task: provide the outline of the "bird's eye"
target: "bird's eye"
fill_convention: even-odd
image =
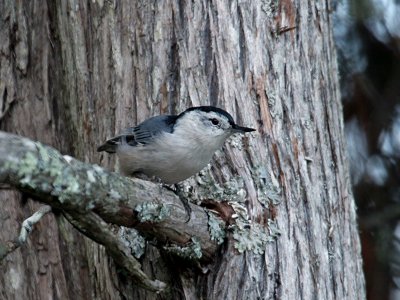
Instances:
[[[219,120],[215,118],[213,118],[209,120],[211,121],[213,125],[218,125],[219,124]]]

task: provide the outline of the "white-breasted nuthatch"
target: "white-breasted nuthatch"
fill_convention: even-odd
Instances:
[[[104,151],[117,154],[122,174],[129,176],[139,173],[160,178],[164,183],[169,184],[177,183],[184,180],[197,173],[209,163],[214,153],[223,146],[225,140],[233,134],[255,131],[255,129],[238,126],[234,121],[231,115],[222,109],[211,106],[200,106],[190,108],[178,115],[162,115],[150,118],[135,127],[126,128],[121,134],[108,140],[96,150],[99,152]]]

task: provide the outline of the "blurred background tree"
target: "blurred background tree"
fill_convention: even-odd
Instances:
[[[257,233],[282,232],[281,237],[270,243],[264,235],[248,234],[244,246],[256,245],[258,251],[237,252],[234,239],[227,239],[222,252],[204,274],[197,268],[188,268],[167,259],[153,247],[146,249],[142,267],[151,277],[167,282],[171,288],[168,295],[156,295],[160,299],[328,299],[364,299],[364,282],[353,198],[351,192],[345,151],[336,54],[332,33],[333,24],[331,1],[211,1],[149,0],[128,1],[79,1],[1,0],[0,5],[0,129],[41,141],[81,160],[113,168],[114,160],[109,156],[96,153],[96,146],[125,127],[134,125],[153,115],[178,113],[190,106],[213,105],[222,107],[231,112],[239,123],[257,128],[257,135],[234,140],[215,156],[212,167],[204,171],[223,187],[236,189]],[[155,295],[139,289],[116,267],[103,248],[80,234],[61,215],[49,214],[39,222],[28,243],[7,257],[0,267],[0,299],[154,299]],[[0,241],[6,241],[16,236],[22,220],[37,210],[37,203],[22,197],[18,192],[7,190],[0,193]],[[199,187],[202,181],[191,178],[187,186],[191,190]]]
[[[368,299],[400,299],[400,171],[399,167],[400,149],[400,2],[396,0],[336,0],[334,32],[337,46],[345,119],[345,126],[354,194],[358,208],[359,224],[361,235]]]

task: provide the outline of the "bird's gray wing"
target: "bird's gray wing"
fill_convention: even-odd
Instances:
[[[127,144],[131,146],[136,146],[140,144],[144,145],[150,142],[154,137],[163,132],[173,133],[173,129],[177,116],[169,115],[163,115],[150,118],[149,119],[134,127],[127,128],[120,134],[108,140],[96,150],[99,152],[104,151],[111,153],[115,153],[118,145]]]

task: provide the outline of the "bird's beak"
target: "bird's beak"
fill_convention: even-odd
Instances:
[[[244,133],[249,132],[256,131],[256,129],[245,127],[240,126],[236,124],[235,123],[232,127],[233,131],[233,133]]]

